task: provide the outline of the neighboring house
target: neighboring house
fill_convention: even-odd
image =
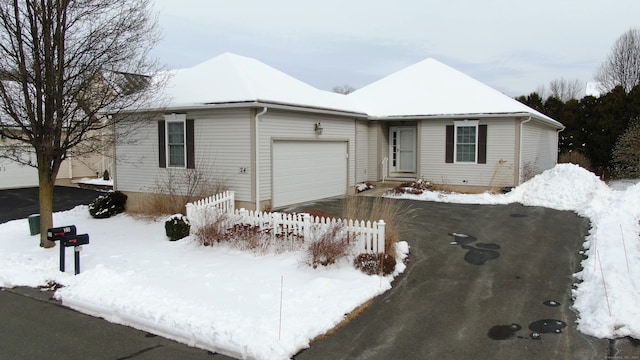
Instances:
[[[74,180],[87,177],[91,178],[101,176],[105,170],[111,171],[113,159],[108,156],[100,154],[94,154],[85,156],[69,158],[62,163],[56,179],[56,184],[61,185],[71,185]],[[6,159],[0,158],[0,189],[4,189],[34,187],[38,187],[38,172],[36,167],[28,166]],[[0,153],[4,152],[8,147],[8,140],[2,139],[0,134]],[[27,145],[22,145],[24,155],[32,153],[31,147]],[[35,155],[30,156],[33,165],[36,162]]]
[[[221,182],[236,192],[237,205],[249,208],[278,207],[352,192],[356,183],[365,181],[425,179],[470,191],[518,185],[528,177],[554,166],[557,158],[557,133],[564,128],[560,123],[433,59],[428,59],[402,70],[348,95],[343,95],[319,90],[256,60],[231,54],[224,54],[197,66],[175,72],[167,87],[168,103],[140,115],[139,128],[134,135],[135,140],[117,144],[116,152],[115,188],[128,193],[133,204],[143,195],[160,191],[161,184],[182,179],[186,173],[199,172],[211,181]],[[120,130],[128,128],[126,121]]]
[[[113,150],[112,129],[106,128],[98,130],[89,130],[85,135],[85,145],[91,142],[91,151],[84,152],[80,155],[70,155],[62,163],[56,178],[56,185],[72,185],[76,179],[102,177],[105,171],[113,173]],[[19,144],[18,141],[6,139],[0,127],[0,189],[31,187],[38,186],[38,172],[36,167],[24,165],[1,157],[2,153],[10,151],[18,151],[24,154],[25,159],[29,159],[32,164],[36,164],[35,156],[31,147],[25,144]],[[102,71],[95,81],[95,90],[105,94],[116,93],[128,95],[136,92],[146,87],[150,78],[146,76],[114,71]],[[79,103],[88,115],[91,108],[100,108],[104,106],[90,104],[91,98]],[[11,119],[6,115],[0,113],[0,124],[12,124]],[[12,81],[10,74],[0,74],[0,81],[7,82]],[[19,132],[20,127],[14,126],[5,127],[6,131]],[[99,121],[104,121],[103,114],[94,113],[93,118]],[[99,101],[105,101],[106,97],[100,94]],[[86,108],[81,104],[87,104]]]

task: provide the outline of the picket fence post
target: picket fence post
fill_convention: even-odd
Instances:
[[[384,253],[385,251],[385,229],[386,225],[384,221],[382,219],[377,222],[377,232],[376,237],[377,241],[376,245],[376,249],[378,253]]]

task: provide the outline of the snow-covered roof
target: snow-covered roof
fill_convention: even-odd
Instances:
[[[456,70],[433,59],[427,59],[388,76],[348,95],[344,95],[318,89],[255,59],[229,53],[225,53],[193,67],[172,72],[165,91],[168,99],[168,109],[176,109],[214,105],[245,104],[269,105],[274,104],[359,114],[373,118],[430,117],[449,117],[495,115],[530,115],[561,129],[561,124],[541,113]]]
[[[432,58],[428,58],[366,86],[348,95],[355,103],[366,111],[369,116],[376,118],[418,117],[428,117],[475,116],[499,114],[529,114],[538,118],[559,128],[563,127],[560,123],[475,79]]]
[[[168,82],[166,90],[170,108],[175,108],[207,105],[212,104],[247,103],[266,103],[297,106],[346,112],[362,113],[343,95],[327,91],[320,90],[255,59],[229,53],[225,53],[190,68],[173,71]]]

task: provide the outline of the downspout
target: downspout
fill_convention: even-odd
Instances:
[[[518,177],[517,181],[519,186],[521,183],[523,166],[522,163],[523,139],[523,125],[533,119],[530,115],[528,118],[520,123],[520,137],[519,146],[518,173]]]
[[[267,112],[268,108],[264,106],[263,110],[255,115],[255,139],[254,143],[255,169],[255,210],[260,211],[260,170],[260,166],[259,135],[259,118]]]

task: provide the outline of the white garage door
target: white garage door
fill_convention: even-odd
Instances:
[[[277,207],[345,194],[347,187],[347,143],[343,141],[330,142],[320,141],[273,141],[273,193],[272,206]]]
[[[38,178],[37,169],[27,166],[23,166],[12,161],[4,159],[0,159],[0,189],[31,187],[38,186]]]

